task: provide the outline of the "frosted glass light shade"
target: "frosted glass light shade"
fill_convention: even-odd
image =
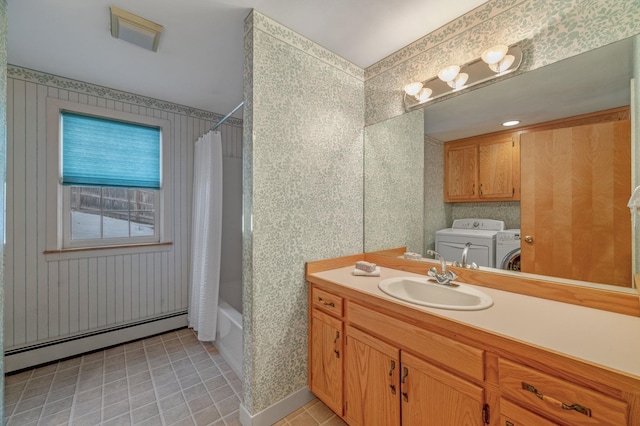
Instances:
[[[441,70],[438,74],[438,78],[443,81],[448,83],[456,78],[460,71],[460,66],[455,65],[451,65]]]
[[[484,62],[490,65],[496,64],[502,60],[506,55],[508,50],[508,46],[504,45],[497,45],[488,49],[483,52],[481,57]]]
[[[455,90],[462,88],[466,83],[469,77],[470,76],[466,73],[460,73],[451,81],[447,82],[448,85]]]
[[[415,82],[407,85],[404,88],[405,93],[410,96],[416,96],[421,90],[423,86],[423,83],[419,82]]]
[[[490,66],[488,67],[493,71],[497,73],[501,73],[509,69],[514,62],[516,58],[512,55],[506,55],[502,60],[497,63],[488,65]]]
[[[433,91],[429,88],[423,88],[416,96],[419,102],[426,102],[430,97]]]

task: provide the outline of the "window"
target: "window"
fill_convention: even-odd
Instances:
[[[56,223],[56,234],[48,232],[47,245],[49,250],[58,250],[112,246],[118,247],[151,243],[169,242],[171,231],[170,225],[171,171],[168,165],[169,121],[53,99],[48,99],[48,138],[53,138],[57,156],[48,155],[49,191],[56,203],[49,206]]]

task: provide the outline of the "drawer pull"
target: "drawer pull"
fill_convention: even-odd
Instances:
[[[537,391],[535,387],[524,382],[522,382],[522,389],[523,389],[532,393],[541,400],[549,402],[555,405],[559,406],[564,410],[573,410],[586,416],[591,417],[591,409],[578,404],[567,404],[561,401],[551,397],[545,395]]]
[[[327,306],[331,307],[335,307],[335,306],[334,302],[325,302],[323,301],[322,297],[318,297],[318,301],[321,302],[323,302],[324,305]]]

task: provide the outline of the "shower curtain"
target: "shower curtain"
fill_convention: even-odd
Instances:
[[[210,131],[196,141],[194,156],[194,172],[192,214],[192,257],[190,291],[191,296],[188,310],[189,324],[197,333],[199,341],[214,341],[216,336],[216,329],[220,271],[222,220],[223,174],[221,135],[219,131]]]

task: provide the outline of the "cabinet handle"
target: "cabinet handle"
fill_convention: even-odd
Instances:
[[[578,404],[567,404],[557,399],[543,394],[539,392],[535,387],[524,382],[522,382],[522,389],[530,392],[540,399],[547,402],[560,407],[564,410],[573,410],[586,416],[591,417],[591,409]]]
[[[334,342],[334,346],[336,345],[339,339],[340,335],[339,331],[336,331],[336,335],[333,344]],[[339,350],[338,350],[334,348],[335,357],[338,358],[340,358],[340,354]]]
[[[396,387],[394,383],[393,385],[393,373],[395,369],[396,365],[394,360],[391,360],[390,365],[389,378],[390,382],[391,382],[389,386],[392,394],[395,395],[396,393]]]
[[[527,235],[524,239],[525,241],[526,242],[530,244],[533,243],[534,240],[532,236]]]
[[[401,379],[401,383],[403,386],[406,382],[406,379],[408,375],[408,370],[405,366],[403,369],[403,374]],[[406,392],[402,392],[402,397],[404,401],[404,402],[408,402],[408,393]]]
[[[475,195],[475,182],[472,186],[472,195]]]
[[[335,307],[335,304],[332,302],[325,302],[323,301],[322,297],[319,296],[318,299],[319,302],[323,302],[324,305],[326,306]]]
[[[483,195],[483,191],[482,189],[483,185],[482,182],[479,186],[479,195]]]

